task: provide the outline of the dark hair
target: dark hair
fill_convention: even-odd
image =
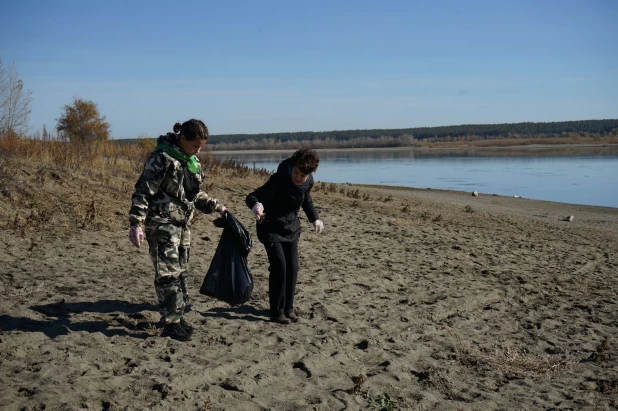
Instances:
[[[319,157],[316,152],[310,149],[299,149],[292,155],[291,160],[293,167],[297,167],[303,174],[310,174],[316,171],[318,167],[319,161]]]
[[[198,139],[203,140],[207,140],[209,136],[209,132],[207,127],[201,120],[191,119],[182,124],[178,123],[175,123],[173,129],[174,133],[179,133],[180,135],[184,135],[187,140],[192,141]]]

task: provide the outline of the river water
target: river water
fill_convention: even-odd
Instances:
[[[618,207],[618,147],[575,147],[564,148],[542,147],[518,148],[431,149],[404,149],[348,151],[320,151],[320,165],[314,176],[316,181],[344,183],[374,184],[423,188],[443,189],[513,196],[566,203]],[[254,167],[275,170],[280,161],[290,156],[292,151],[279,152],[260,152],[212,153],[216,159],[233,159]]]

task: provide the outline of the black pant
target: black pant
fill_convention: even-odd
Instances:
[[[267,243],[265,246],[269,261],[269,285],[270,317],[276,317],[291,312],[293,309],[294,296],[297,279],[298,269],[298,240],[293,242],[275,243]]]

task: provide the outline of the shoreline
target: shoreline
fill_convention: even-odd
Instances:
[[[350,183],[334,183],[332,184],[360,187],[367,189],[390,190],[397,192],[404,192],[408,191],[415,194],[426,192],[442,193],[448,195],[462,196],[476,198],[484,197],[487,198],[511,200],[517,201],[518,200],[533,202],[541,202],[549,205],[569,207],[580,207],[600,209],[604,209],[607,211],[613,211],[618,212],[618,207],[564,202],[538,199],[521,196],[514,196],[491,193],[484,193],[477,190],[478,197],[472,196],[472,191],[454,190],[428,187],[424,188],[402,186]],[[330,184],[332,183],[324,181],[325,184]],[[316,181],[317,184],[323,181]]]

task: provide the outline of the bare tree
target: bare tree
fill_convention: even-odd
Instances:
[[[14,132],[17,133],[25,133],[28,129],[28,122],[31,111],[32,93],[30,90],[25,90],[21,79],[19,79],[14,63],[7,69],[0,58],[0,133]]]

